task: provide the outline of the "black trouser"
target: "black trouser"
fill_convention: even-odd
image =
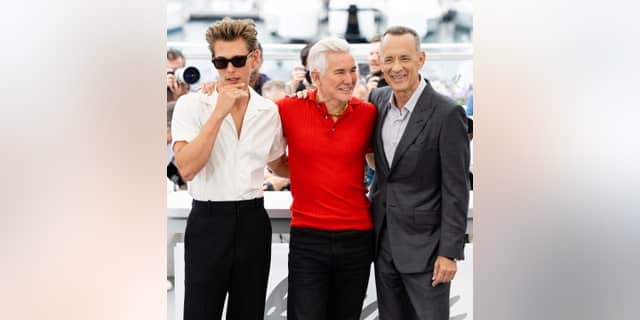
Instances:
[[[207,320],[220,319],[226,294],[229,293],[227,312],[227,319],[239,320],[250,319],[263,319],[271,250],[271,224],[263,204],[263,198],[244,201],[216,202],[193,201],[192,209],[187,221],[185,236],[185,287],[184,320]]]
[[[360,316],[368,282],[373,254],[373,231],[324,231],[306,228],[292,227],[290,241],[288,289],[287,314],[289,320],[307,320],[311,319],[326,320],[358,320]]]

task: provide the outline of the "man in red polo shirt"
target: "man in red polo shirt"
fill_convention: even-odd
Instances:
[[[288,163],[293,197],[289,261],[289,284],[287,316],[290,320],[304,319],[333,320],[359,319],[368,282],[373,252],[373,227],[364,181],[365,155],[371,151],[371,137],[376,117],[376,109],[372,104],[350,97],[357,82],[356,64],[346,40],[329,38],[320,41],[311,48],[308,59],[311,77],[317,88],[308,92],[308,99],[288,97],[278,101],[280,115],[289,150]],[[279,167],[273,164],[277,172]]]

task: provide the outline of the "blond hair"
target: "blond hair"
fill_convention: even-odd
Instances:
[[[248,51],[256,50],[257,42],[257,32],[255,22],[251,19],[245,19],[239,20],[227,17],[217,22],[208,28],[206,35],[206,41],[208,42],[212,57],[215,57],[214,46],[216,41],[220,40],[223,41],[233,41],[237,39],[242,39],[245,41]]]

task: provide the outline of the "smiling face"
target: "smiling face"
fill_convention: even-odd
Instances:
[[[343,104],[350,100],[356,83],[358,78],[355,60],[351,54],[347,52],[326,52],[326,67],[323,73],[314,70],[311,74],[314,82],[318,88],[319,94],[326,103],[338,103]]]
[[[425,53],[417,50],[414,36],[410,34],[395,35],[393,34],[388,34],[383,37],[381,44],[381,54],[382,68],[385,79],[394,92],[406,92],[411,93],[418,87],[419,81],[419,72],[423,67],[425,60]]]
[[[226,67],[222,69],[217,69],[220,77],[219,84],[223,85],[243,83],[248,86],[251,72],[258,67],[259,61],[258,57],[254,54],[255,52],[250,53],[247,49],[247,43],[241,38],[230,41],[217,40],[214,45],[214,49],[215,55],[214,59],[219,57],[229,59],[240,56],[248,56],[245,65],[240,67],[236,67],[229,61]]]

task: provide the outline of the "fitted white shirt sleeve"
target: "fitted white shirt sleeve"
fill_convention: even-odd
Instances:
[[[200,98],[198,93],[192,93],[182,96],[178,99],[175,105],[171,125],[172,145],[179,141],[184,141],[189,142],[196,138],[201,130],[201,124],[198,117],[199,113],[197,109],[201,107],[199,102]]]
[[[286,142],[283,135],[282,130],[282,126],[280,116],[276,111],[275,119],[276,123],[276,128],[274,137],[269,154],[268,161],[270,162],[275,160],[285,153]]]

